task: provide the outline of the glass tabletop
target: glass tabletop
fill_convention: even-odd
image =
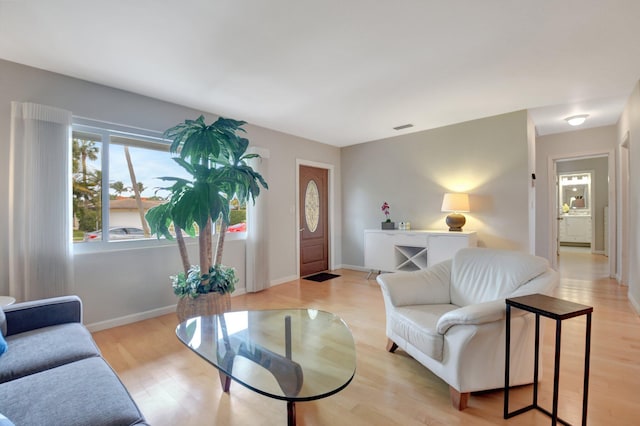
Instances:
[[[341,390],[349,384],[355,373],[356,363],[355,346],[352,334],[343,320],[334,314],[314,309],[288,309],[229,312],[222,315],[205,316],[188,319],[177,326],[176,333],[180,341],[232,379],[257,392],[272,398],[290,401],[308,401],[329,396]]]

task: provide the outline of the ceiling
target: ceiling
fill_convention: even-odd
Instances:
[[[640,1],[618,0],[609,4],[600,0],[539,0],[526,2],[497,0],[406,0],[384,1],[358,0],[135,0],[0,0],[0,58],[9,60],[207,111],[335,146],[345,146],[528,108],[539,135],[572,130],[563,119],[580,112],[590,116],[582,128],[616,123],[630,93],[640,77]],[[414,126],[398,132],[392,128],[409,123]]]

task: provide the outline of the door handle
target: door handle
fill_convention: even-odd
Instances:
[[[564,220],[564,218],[562,217],[557,217],[558,222],[559,221]]]
[[[299,231],[299,232],[303,232],[304,230],[304,228],[300,228]]]

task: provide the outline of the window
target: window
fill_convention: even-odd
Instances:
[[[102,203],[102,175],[101,171],[102,139],[102,134],[85,132],[74,129],[72,135],[72,184],[73,222],[73,241],[76,242],[97,240],[102,223],[101,207]]]
[[[172,181],[162,181],[160,177],[174,177],[189,178],[189,174],[173,161],[168,151],[170,143],[159,136],[143,135],[117,130],[112,130],[81,124],[74,124],[72,135],[72,171],[74,227],[73,243],[157,239],[150,234],[144,215],[151,208],[165,202],[169,193],[161,188],[172,185]],[[230,202],[231,216],[230,232],[244,232],[246,228],[246,205],[240,205],[235,198]]]

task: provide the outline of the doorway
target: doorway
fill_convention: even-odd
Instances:
[[[597,176],[594,170],[579,170],[582,164],[587,162],[580,160],[557,163],[558,193],[558,247],[569,246],[590,248],[591,252],[599,252],[607,253],[602,232],[603,225],[600,211],[604,211],[604,222],[606,222],[606,203],[603,209],[599,208],[603,201],[600,196],[594,200],[593,196],[592,183],[596,184],[596,176],[602,179],[602,176]],[[600,169],[606,170],[606,158],[602,158]],[[598,160],[596,159],[587,164],[597,164]],[[607,184],[603,181],[601,186]]]
[[[614,180],[610,176],[614,169],[613,156],[609,153],[557,158],[553,159],[553,177],[555,181],[555,191],[549,195],[555,198],[550,204],[554,206],[551,220],[557,224],[553,228],[551,240],[555,242],[556,252],[554,268],[566,268],[568,262],[572,262],[578,258],[583,264],[596,262],[606,266],[606,276],[612,275],[615,270],[615,248],[612,252],[615,230],[615,221],[610,220],[615,209]]]
[[[298,195],[299,245],[299,276],[303,277],[320,272],[327,271],[329,267],[329,235],[330,231],[329,210],[329,171],[325,168],[299,164]]]

